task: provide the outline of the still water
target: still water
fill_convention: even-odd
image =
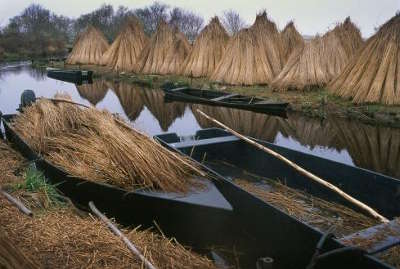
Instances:
[[[77,85],[48,78],[45,70],[35,69],[26,63],[0,64],[0,110],[3,114],[14,113],[20,102],[20,96],[24,89],[33,89],[37,96],[52,97],[58,92],[64,92],[69,94],[73,100],[87,105],[91,104],[100,109],[107,109],[113,113],[117,113],[130,122],[132,126],[141,130],[151,136],[162,133],[175,132],[180,136],[190,136],[200,129],[215,126],[197,113],[195,109],[199,108],[211,116],[244,134],[272,142],[279,145],[351,165],[369,169],[400,179],[400,130],[386,127],[377,127],[337,118],[331,118],[323,121],[306,117],[295,113],[290,113],[287,119],[241,110],[215,107],[177,102],[165,103],[163,91],[150,89],[122,82],[115,82],[98,79],[91,84]]]

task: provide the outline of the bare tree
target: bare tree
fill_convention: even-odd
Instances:
[[[133,13],[141,20],[143,24],[144,30],[146,34],[150,35],[155,32],[158,24],[160,20],[164,20],[167,21],[168,19],[168,13],[167,13],[169,6],[158,2],[154,2],[152,5],[144,8],[136,9]]]
[[[170,11],[170,17],[169,24],[173,27],[174,27],[178,28],[181,32],[185,34],[189,41],[193,42],[198,34],[204,23],[204,19],[201,17],[192,12],[179,8],[176,7]]]
[[[222,19],[222,22],[225,28],[230,35],[233,35],[240,31],[242,28],[246,27],[246,24],[244,20],[240,17],[239,13],[233,10],[227,10],[229,11],[224,11]]]

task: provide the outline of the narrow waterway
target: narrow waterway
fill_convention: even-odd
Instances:
[[[214,127],[212,123],[201,117],[195,110],[199,108],[208,114],[242,133],[290,148],[344,163],[376,171],[393,177],[400,178],[400,129],[370,126],[357,122],[336,118],[331,118],[323,121],[306,117],[295,113],[290,113],[287,119],[273,116],[240,110],[177,102],[165,103],[163,92],[159,90],[150,89],[122,82],[115,82],[98,79],[91,84],[77,85],[48,78],[45,70],[35,69],[26,63],[0,64],[0,110],[5,114],[14,113],[20,102],[20,96],[24,89],[33,89],[37,96],[52,97],[58,92],[68,93],[74,101],[86,104],[91,104],[100,109],[107,109],[113,113],[117,113],[131,122],[132,126],[146,132],[149,136],[169,132],[175,132],[181,136],[190,136],[200,129]]]

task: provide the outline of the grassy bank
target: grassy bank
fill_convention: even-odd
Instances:
[[[377,104],[367,104],[357,105],[348,100],[336,96],[330,93],[325,89],[318,89],[307,91],[298,91],[276,92],[264,85],[254,86],[235,86],[223,85],[211,82],[204,78],[190,78],[186,77],[169,75],[165,76],[153,75],[139,75],[128,73],[119,73],[111,72],[108,68],[100,66],[81,65],[83,66],[65,66],[65,68],[74,69],[87,69],[95,71],[95,77],[101,77],[109,80],[133,83],[153,88],[158,88],[166,82],[174,82],[177,86],[186,85],[190,85],[193,87],[206,88],[247,95],[251,95],[283,101],[289,102],[291,109],[311,117],[323,119],[329,116],[333,116],[347,118],[374,125],[382,125],[400,128],[400,106],[389,106]],[[60,67],[64,67],[63,63],[56,63],[51,66]]]

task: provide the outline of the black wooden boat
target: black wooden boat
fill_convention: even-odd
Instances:
[[[377,226],[340,239],[330,238],[313,228],[296,220],[273,206],[261,200],[237,186],[229,178],[235,177],[233,166],[226,167],[218,161],[224,161],[244,170],[267,178],[284,180],[289,187],[303,190],[314,196],[351,207],[347,202],[336,194],[307,179],[285,164],[221,129],[214,128],[198,131],[191,139],[178,137],[175,133],[155,136],[158,141],[171,150],[179,152],[190,157],[201,165],[222,183],[218,187],[233,207],[235,212],[240,218],[248,233],[260,240],[257,244],[265,251],[260,254],[274,258],[279,268],[305,268],[315,252],[315,248],[320,239],[326,241],[319,253],[323,253],[313,268],[393,268],[371,255],[400,243],[400,223],[395,220],[383,226],[393,227],[397,234],[381,238],[367,252],[363,252],[356,248],[343,244],[348,239],[376,235],[381,227]],[[383,175],[292,150],[262,141],[258,142],[274,150],[307,169],[336,185],[351,195],[374,208],[387,217],[392,218],[400,215],[400,181]]]
[[[256,97],[248,96],[220,91],[197,89],[186,87],[179,88],[171,89],[164,88],[165,96],[166,100],[186,102],[208,104],[206,105],[222,106],[247,110],[271,114],[281,115],[285,115],[288,104],[287,102],[281,102],[263,99]]]
[[[47,71],[47,76],[55,79],[73,83],[80,85],[83,83],[92,83],[92,81],[93,71],[75,70],[50,69],[48,70]]]

